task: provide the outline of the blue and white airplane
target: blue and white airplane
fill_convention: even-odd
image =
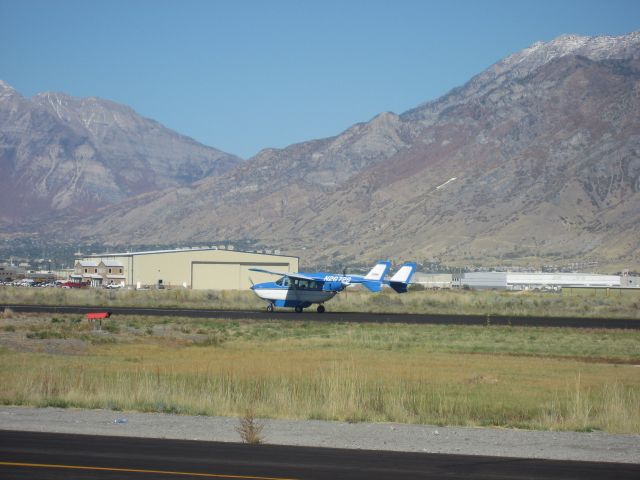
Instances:
[[[257,268],[252,268],[248,270],[269,274],[281,276],[277,281],[254,284],[251,288],[258,296],[268,302],[267,311],[272,312],[275,306],[280,307],[293,307],[297,313],[314,304],[318,303],[317,312],[322,314],[325,310],[324,303],[346,288],[351,285],[361,284],[372,292],[379,292],[383,285],[388,285],[400,294],[406,292],[416,268],[416,264],[410,262],[404,263],[391,279],[385,281],[385,277],[391,265],[391,261],[380,261],[364,276],[326,273],[322,272],[308,273],[301,272],[285,274]]]

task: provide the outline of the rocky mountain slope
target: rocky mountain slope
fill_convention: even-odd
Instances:
[[[190,185],[140,195],[75,224],[71,231],[78,239],[106,240],[114,229],[131,244],[250,239],[302,256],[304,265],[372,261],[379,258],[433,260],[454,264],[510,262],[535,265],[593,259],[612,268],[640,266],[640,32],[620,37],[592,37],[564,36],[547,43],[538,43],[503,60],[442,97],[399,115],[384,112],[367,123],[357,124],[335,137],[301,143],[280,150],[268,149],[224,175],[204,178]],[[68,224],[61,224],[56,228],[67,233]]]
[[[200,144],[189,138],[179,135],[156,122],[142,117],[128,107],[96,98],[76,98],[58,93],[43,93],[28,99],[0,80],[0,201],[2,205],[0,221],[3,228],[31,223],[61,213],[87,213],[98,207],[118,202],[138,194],[190,183],[204,177],[224,173],[241,162],[239,158]]]

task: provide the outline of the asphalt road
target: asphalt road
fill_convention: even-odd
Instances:
[[[640,478],[640,464],[603,463],[434,454],[296,447],[122,437],[97,436],[0,430],[0,478],[5,480],[18,479],[84,479],[175,479],[203,478],[242,479],[369,479],[499,479],[600,479],[604,478],[635,479]]]
[[[571,317],[520,317],[477,315],[437,315],[330,312],[319,314],[312,309],[302,313],[296,313],[291,310],[282,310],[271,312],[257,311],[198,309],[160,308],[104,307],[12,305],[0,305],[0,309],[9,308],[16,312],[36,312],[80,314],[99,311],[109,311],[113,314],[128,315],[177,316],[197,318],[254,319],[302,320],[320,320],[330,322],[408,323],[458,325],[499,325],[541,327],[603,328],[614,329],[640,329],[640,320],[632,319],[585,318]]]

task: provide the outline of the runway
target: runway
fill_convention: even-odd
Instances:
[[[168,479],[204,478],[272,480],[299,479],[439,479],[443,478],[460,479],[598,479],[602,478],[631,479],[640,478],[640,464],[631,464],[565,461],[474,456],[300,447],[177,440],[10,431],[0,429],[0,478],[7,480],[18,479]]]
[[[109,311],[115,315],[180,316],[194,318],[208,318],[299,321],[320,320],[326,322],[385,323],[404,323],[450,325],[498,325],[520,327],[560,327],[606,329],[640,329],[640,320],[636,319],[559,317],[529,317],[478,315],[399,314],[377,313],[330,312],[319,314],[312,309],[298,314],[291,310],[280,310],[272,312],[251,310],[184,309],[178,308],[91,307],[82,306],[28,305],[6,305],[0,305],[0,309],[9,308],[15,312],[39,312],[65,314],[82,314],[99,311]]]

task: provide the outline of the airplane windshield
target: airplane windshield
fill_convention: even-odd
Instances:
[[[283,276],[274,283],[279,286],[288,287],[290,284],[290,280],[288,276]]]

